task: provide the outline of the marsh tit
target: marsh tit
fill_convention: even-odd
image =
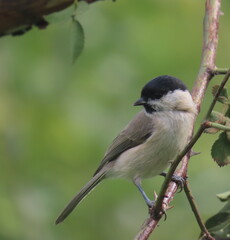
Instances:
[[[131,179],[141,193],[145,201],[150,208],[155,204],[148,198],[141,186],[141,180],[145,178],[153,177],[162,173],[182,150],[186,146],[196,113],[196,107],[188,90],[181,80],[171,76],[164,75],[156,78],[147,83],[142,89],[141,96],[133,105],[138,106],[142,105],[144,109],[138,113],[124,129],[114,140],[106,152],[92,179],[85,185],[69,203],[56,220],[56,224],[62,222],[94,187],[104,179],[113,177]]]

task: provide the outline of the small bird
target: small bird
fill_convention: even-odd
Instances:
[[[151,208],[155,203],[149,199],[141,186],[141,180],[145,178],[153,177],[161,174],[184,148],[186,146],[196,113],[196,107],[189,92],[183,82],[177,78],[168,75],[164,75],[155,78],[147,83],[143,88],[141,92],[141,97],[134,104],[134,106],[142,106],[145,108],[138,113],[124,129],[113,141],[102,160],[93,177],[77,194],[69,203],[56,220],[56,224],[62,222],[91,190],[104,179],[109,178],[122,178],[131,179],[141,193],[146,203]]]

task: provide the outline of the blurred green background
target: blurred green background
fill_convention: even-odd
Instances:
[[[1,142],[0,146],[1,162],[0,185],[0,240],[52,240],[133,239],[147,215],[147,210],[143,200],[136,188],[131,183],[124,180],[106,180],[93,191],[63,224],[55,226],[54,222],[58,214],[73,196],[90,178],[97,167],[107,147],[116,135],[139,110],[131,105],[139,97],[142,86],[151,79],[162,74],[169,74],[181,78],[191,90],[199,68],[202,44],[202,24],[204,12],[204,1],[176,0],[144,0],[103,1],[90,5],[88,10],[79,17],[85,31],[85,49],[76,63],[72,66],[69,47],[70,21],[51,25],[45,30],[34,29],[20,37],[7,36],[0,39],[0,126]],[[224,205],[216,199],[215,194],[229,190],[229,167],[220,168],[211,160],[210,149],[218,135],[204,135],[193,149],[203,153],[192,158],[190,163],[189,172],[191,186],[198,203],[202,216],[206,219],[216,213]],[[183,192],[176,195],[173,202],[174,208],[168,212],[168,220],[161,223],[150,239],[198,239],[199,229]],[[220,35],[217,60],[218,67],[228,67],[230,60],[230,1],[224,0],[222,4],[223,14],[220,19]],[[149,194],[153,196],[153,190],[159,191],[163,178],[157,177],[144,181],[144,187]],[[201,107],[203,116],[212,98],[210,88]],[[216,77],[210,85],[217,84],[223,77]],[[197,125],[202,120],[200,116]]]

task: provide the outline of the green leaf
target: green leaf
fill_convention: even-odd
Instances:
[[[84,31],[82,26],[79,21],[78,21],[73,18],[72,24],[71,27],[71,46],[72,62],[74,63],[76,60],[80,55],[81,54],[84,47]]]
[[[230,142],[227,137],[227,134],[224,132],[222,132],[219,136],[219,137],[215,142],[212,147],[211,152],[212,158],[216,161],[219,166],[223,166],[229,164],[230,162]]]
[[[218,98],[217,100],[222,103],[224,104],[228,104],[229,106],[230,102],[227,89],[225,88],[223,88],[223,89],[218,97]],[[219,85],[215,85],[214,87],[213,85],[212,92],[213,96],[215,96],[219,88]]]
[[[230,239],[230,201],[228,201],[228,202],[218,213],[207,220],[205,224],[208,230],[214,238],[220,238],[224,240]]]
[[[226,192],[217,194],[217,197],[222,201],[226,201],[230,199],[230,191],[228,191]]]

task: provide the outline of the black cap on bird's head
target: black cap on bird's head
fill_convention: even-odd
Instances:
[[[134,106],[144,105],[145,107],[149,100],[155,100],[160,99],[164,96],[168,94],[170,92],[174,92],[172,91],[179,90],[185,91],[188,89],[187,88],[182,81],[177,78],[167,75],[164,75],[157,77],[147,83],[143,88],[141,94],[141,98],[137,100],[134,104]]]

